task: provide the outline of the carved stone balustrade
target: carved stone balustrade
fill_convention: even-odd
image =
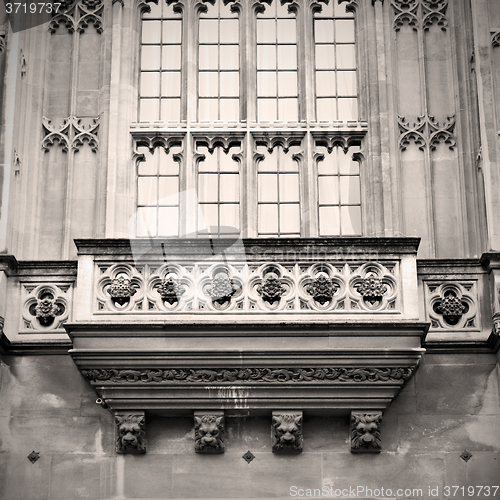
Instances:
[[[344,237],[307,239],[211,239],[207,238],[164,240],[76,240],[79,253],[79,298],[75,312],[75,320],[110,321],[131,321],[146,317],[150,320],[170,320],[212,322],[215,315],[224,321],[230,318],[254,322],[256,317],[298,321],[310,321],[323,318],[358,319],[371,317],[381,319],[417,319],[419,314],[416,290],[416,238],[378,238]]]
[[[74,301],[73,322],[64,324],[74,344],[70,353],[84,377],[91,383],[100,398],[115,412],[162,411],[182,412],[195,410],[207,415],[215,415],[217,411],[300,411],[383,412],[412,376],[424,351],[421,346],[429,324],[418,321],[416,258],[418,238],[345,238],[321,239],[239,239],[113,240],[76,240],[79,253],[77,288]],[[119,279],[133,290],[121,304],[113,301],[108,289]]]

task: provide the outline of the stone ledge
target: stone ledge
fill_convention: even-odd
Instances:
[[[309,332],[307,327],[298,332],[295,325],[255,325],[246,332],[237,324],[230,325],[231,338],[223,336],[228,325],[213,325],[208,330],[199,325],[137,324],[108,325],[91,323],[65,325],[76,347],[69,352],[79,370],[95,389],[99,397],[113,410],[196,410],[239,409],[258,410],[275,408],[344,411],[355,409],[382,410],[387,408],[414,373],[425,350],[421,346],[428,324],[419,322],[355,323],[342,323],[341,332],[328,331],[329,324],[319,326],[320,336]],[[382,336],[385,329],[394,331],[390,338]],[[164,329],[170,330],[171,335],[165,339]],[[295,329],[292,342],[288,333]],[[257,336],[254,329],[264,327]]]

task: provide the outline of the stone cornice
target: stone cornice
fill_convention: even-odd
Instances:
[[[17,273],[18,266],[19,264],[17,260],[13,255],[5,254],[0,254],[0,271],[5,272],[7,276]]]
[[[20,276],[30,276],[42,274],[44,276],[50,275],[51,276],[71,276],[76,278],[77,274],[77,261],[19,261],[17,274]]]
[[[287,259],[287,252],[290,260],[296,261],[298,257],[308,260],[317,260],[318,256],[324,258],[331,258],[336,256],[343,260],[357,258],[362,258],[368,254],[373,258],[373,254],[415,254],[421,238],[405,237],[332,237],[328,238],[248,238],[240,240],[225,238],[135,239],[75,239],[79,255],[113,256],[131,256],[135,254],[162,257],[167,250],[169,254],[178,254],[186,258],[203,255],[212,256],[233,246],[237,241],[241,241],[245,250],[245,254],[237,251],[234,256],[228,255],[229,259],[245,256],[247,260],[260,260]]]
[[[415,371],[425,350],[421,346],[428,324],[416,321],[354,322],[307,324],[267,323],[242,325],[236,321],[228,324],[136,323],[74,323],[65,325],[75,345],[69,352],[81,373],[92,384],[100,398],[113,410],[137,409],[146,410],[242,409],[288,408],[346,410],[367,408],[382,411],[390,404]]]
[[[98,334],[103,337],[138,337],[193,336],[205,336],[218,337],[235,336],[239,337],[254,336],[260,337],[301,336],[306,335],[328,337],[354,336],[368,334],[372,336],[417,335],[424,337],[428,330],[429,322],[413,321],[388,321],[358,320],[333,322],[329,321],[321,321],[305,323],[289,321],[280,323],[260,321],[256,318],[250,323],[243,324],[239,321],[230,320],[224,322],[220,317],[215,324],[212,319],[202,323],[200,318],[196,323],[175,321],[158,321],[150,322],[142,321],[122,323],[107,321],[93,321],[73,323],[68,323],[64,325],[70,337],[84,337]]]
[[[481,265],[489,272],[493,269],[500,269],[500,252],[487,252],[482,254],[480,261]]]

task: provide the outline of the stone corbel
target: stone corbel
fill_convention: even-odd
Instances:
[[[373,412],[351,412],[351,433],[350,437],[351,445],[351,452],[356,453],[377,453],[381,451],[381,442],[380,427],[383,413],[375,411]]]
[[[124,412],[119,412],[115,412],[116,436],[116,452],[122,454],[129,453],[138,454],[146,452],[146,441],[145,416],[144,411]]]
[[[284,411],[273,411],[272,416],[272,426],[271,430],[272,438],[272,449],[273,453],[300,453],[303,449],[303,436],[302,432],[303,412],[299,410],[288,410]]]
[[[196,453],[211,454],[215,454],[224,453],[225,449],[225,432],[224,411],[194,411],[195,433],[195,449]]]

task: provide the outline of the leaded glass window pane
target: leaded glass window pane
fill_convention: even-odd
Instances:
[[[164,121],[180,121],[181,106],[182,40],[182,19],[180,13],[176,12],[164,2],[159,2],[158,6],[150,3],[150,11],[143,14],[141,41],[139,92],[139,121],[143,122]]]
[[[277,1],[273,1],[270,6],[266,6],[265,10],[257,15],[257,119],[262,122],[273,121],[298,121],[298,76],[297,53],[297,23],[293,13],[289,12],[287,6],[283,6]]]
[[[316,120],[330,122],[335,120],[354,121],[358,120],[355,36],[355,24],[351,13],[346,13],[343,7],[336,5],[322,5],[321,11],[314,14],[314,22],[315,64],[316,86]]]
[[[229,6],[225,5],[222,0],[216,0],[214,5],[207,4],[207,11],[200,14],[198,36],[199,43],[198,52],[199,67],[198,108],[198,118],[200,122],[221,120],[226,121],[239,121],[239,97],[240,93],[239,84],[240,55],[239,40],[239,20],[236,13],[231,11]]]
[[[318,168],[319,236],[346,235],[357,235],[362,233],[361,220],[361,205],[359,163],[353,159],[353,154],[359,151],[359,147],[351,146],[346,153],[339,145],[329,149],[317,142],[316,150],[321,156],[318,162]]]

